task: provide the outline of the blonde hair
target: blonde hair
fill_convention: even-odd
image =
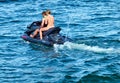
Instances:
[[[47,15],[48,14],[51,14],[51,11],[50,10],[46,10]]]

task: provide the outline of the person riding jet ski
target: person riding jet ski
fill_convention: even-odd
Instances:
[[[39,29],[36,29],[34,33],[29,36],[33,38],[39,33],[40,35],[40,39],[42,40],[43,39],[43,35],[42,32],[45,31],[49,30],[50,28],[54,28],[54,18],[51,14],[51,11],[49,10],[44,11],[42,13],[43,17],[41,25]]]

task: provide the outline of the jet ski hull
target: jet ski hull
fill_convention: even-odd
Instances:
[[[33,22],[29,27],[28,25],[27,29],[21,37],[23,39],[26,41],[33,43],[39,44],[43,44],[47,46],[53,46],[55,44],[64,44],[64,42],[69,41],[70,41],[70,39],[64,36],[59,33],[61,29],[59,27],[55,27],[50,29],[47,31],[43,32],[43,38],[44,39],[40,40],[39,33],[36,37],[32,38],[30,37],[30,33],[31,35],[35,30],[39,28],[41,22],[39,21],[35,22]],[[38,22],[38,26],[37,24]]]

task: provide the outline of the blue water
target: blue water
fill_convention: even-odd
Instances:
[[[120,0],[42,0],[4,0],[0,0],[0,83],[120,83]],[[32,44],[21,39],[20,37],[24,32],[26,30],[26,26],[34,21],[41,20],[42,16],[41,17],[41,12],[47,9],[51,9],[52,13],[55,18],[55,25],[61,27],[62,29],[61,33],[67,36],[73,40],[73,42],[67,42],[62,45],[55,45],[52,47],[48,47],[41,45]]]

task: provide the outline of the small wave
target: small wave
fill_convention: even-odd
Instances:
[[[117,30],[113,31],[109,31],[104,33],[103,35],[103,33],[96,35],[98,36],[102,36],[103,37],[111,35],[114,35],[119,33],[119,31],[115,31]]]
[[[96,46],[90,46],[83,44],[78,44],[70,42],[66,42],[62,45],[59,45],[55,44],[54,47],[55,52],[59,52],[57,51],[64,49],[74,50],[72,49],[80,50],[84,50],[91,51],[99,53],[120,53],[119,49],[120,51],[120,49],[110,48],[103,48]]]
[[[22,1],[22,0],[0,0],[0,2],[11,2]],[[24,0],[25,1],[27,0]]]
[[[83,77],[79,80],[79,83],[83,82],[84,83],[89,83],[89,82],[89,81],[93,81],[94,82],[90,82],[91,83],[94,83],[95,80],[95,83],[115,83],[119,83],[119,77],[117,74],[113,74],[107,75],[102,76],[93,74],[89,74]],[[116,80],[117,78],[118,80]],[[91,80],[91,79],[92,79],[93,80]]]

